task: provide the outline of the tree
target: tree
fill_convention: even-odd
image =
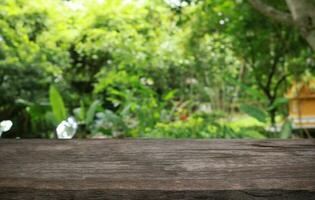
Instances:
[[[315,50],[315,0],[286,0],[287,6],[290,12],[281,11],[267,4],[261,0],[248,0],[254,8],[255,8],[260,12],[278,22],[286,24],[295,26],[299,29],[301,34],[306,40],[313,50]]]
[[[279,110],[278,104],[279,98],[283,97],[292,76],[303,74],[305,70],[309,68],[308,64],[304,62],[310,55],[309,49],[307,45],[296,30],[289,27],[290,26],[280,24],[267,20],[247,3],[224,1],[205,1],[199,7],[196,15],[198,19],[192,22],[195,29],[192,39],[201,38],[203,34],[209,34],[213,35],[218,34],[229,41],[225,48],[230,48],[241,63],[235,66],[239,72],[239,75],[230,73],[231,79],[239,79],[242,85],[245,85],[240,92],[242,102],[250,104],[249,101],[257,105],[263,106],[264,110],[269,113],[271,125],[276,123],[276,116]],[[226,68],[233,64],[225,63],[220,63]],[[273,2],[278,7],[284,6],[279,2]],[[205,43],[200,40],[194,43]],[[212,61],[216,57],[211,57]],[[259,91],[253,93],[253,90]],[[223,84],[227,85],[227,81]]]
[[[311,51],[297,29],[268,20],[248,3],[240,0],[235,1],[215,0],[170,0],[168,4],[163,0],[103,0],[0,0],[0,119],[10,119],[17,125],[4,137],[52,137],[56,124],[52,119],[57,107],[65,107],[66,112],[58,117],[60,121],[72,114],[78,119],[83,137],[89,137],[95,134],[106,134],[123,133],[134,137],[148,134],[162,123],[165,130],[171,129],[176,137],[209,137],[209,133],[224,133],[210,137],[243,137],[226,128],[228,119],[241,108],[240,104],[251,104],[245,108],[256,106],[264,109],[263,115],[269,112],[272,123],[275,123],[275,115],[282,110],[275,106],[282,95],[293,74],[300,74],[309,69],[307,64],[315,61],[309,55]],[[279,10],[289,9],[283,1],[260,0]],[[187,121],[196,134],[189,132],[190,128],[179,129]],[[51,92],[48,99],[49,88],[57,88]],[[233,134],[225,135],[225,130]]]

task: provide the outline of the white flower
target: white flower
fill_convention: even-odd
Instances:
[[[56,130],[58,139],[72,139],[76,132],[78,127],[78,123],[76,121],[73,117],[69,117],[66,121],[62,121],[58,126]]]
[[[140,80],[140,81],[144,86],[146,83],[146,78],[142,77]]]
[[[150,86],[154,84],[154,81],[152,79],[143,77],[140,79],[140,82],[144,85],[149,85]]]
[[[180,7],[181,5],[181,1],[179,0],[165,0],[166,3],[173,7]]]
[[[187,78],[185,81],[187,85],[194,85],[198,84],[198,80],[194,78]]]
[[[9,131],[11,128],[13,124],[12,121],[8,120],[3,120],[5,121],[0,122],[0,138],[3,132],[5,132]]]
[[[147,85],[153,85],[154,83],[152,79],[147,79]]]
[[[205,104],[207,103],[201,104],[199,105],[199,109],[201,112],[208,113],[212,113],[213,111],[211,104],[207,104]]]

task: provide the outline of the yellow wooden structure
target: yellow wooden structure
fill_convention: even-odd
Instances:
[[[289,117],[292,121],[293,125],[293,128],[298,129],[303,128],[310,129],[315,128],[315,82],[307,82],[309,83],[295,84],[294,84],[288,93],[287,96],[289,99]]]

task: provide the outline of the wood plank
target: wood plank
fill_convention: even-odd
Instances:
[[[0,140],[0,199],[112,199],[148,200],[153,199],[221,199],[243,200],[250,199],[310,199],[315,200],[315,140],[163,140]]]

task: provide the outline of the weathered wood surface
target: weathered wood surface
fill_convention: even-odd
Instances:
[[[218,140],[209,141],[203,140],[69,140],[65,141],[49,140],[0,140],[0,198],[5,200],[16,199],[26,200],[30,199],[74,199],[78,200],[95,199],[99,200],[104,199],[122,200],[181,199],[247,200],[258,199],[315,200],[315,140],[267,140],[263,141],[241,140],[228,141]]]

